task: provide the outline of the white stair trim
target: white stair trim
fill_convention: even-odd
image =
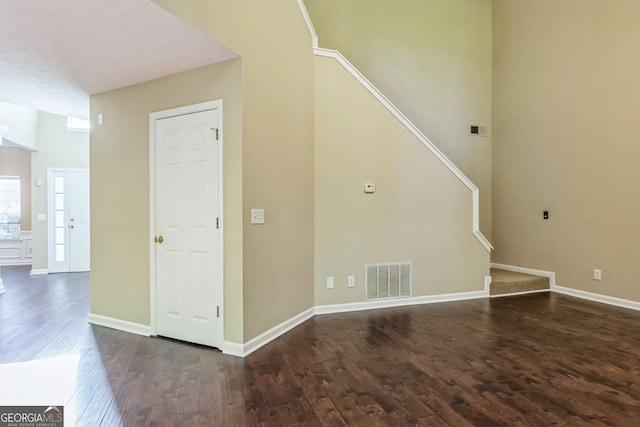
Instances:
[[[363,75],[339,52],[335,50],[320,48],[318,46],[318,37],[303,0],[297,0],[299,8],[309,32],[312,40],[312,46],[314,54],[318,56],[329,57],[336,60],[355,78],[390,112],[426,147],[435,155],[437,159],[455,175],[472,193],[472,204],[473,208],[472,221],[472,232],[487,251],[491,252],[493,247],[479,229],[479,189],[455,165],[397,108]]]
[[[473,208],[472,219],[472,232],[489,253],[494,248],[479,229],[479,190],[437,147],[397,108],[339,52],[335,50],[320,48],[314,48],[313,50],[316,55],[335,59],[339,63],[357,80],[392,114],[424,145],[427,149],[472,192],[472,204]]]
[[[312,41],[312,48],[318,48],[318,39],[317,34],[313,25],[309,14],[305,4],[304,4],[303,0],[297,0],[298,5],[301,12],[306,25],[311,37]]]
[[[123,320],[101,315],[90,313],[88,317],[88,322],[91,324],[105,327],[148,337],[151,336],[151,330],[150,326]]]

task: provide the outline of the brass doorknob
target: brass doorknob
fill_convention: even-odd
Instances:
[[[163,236],[159,235],[161,236],[157,236],[154,238],[154,242],[157,243],[161,243],[159,244],[163,243],[164,239]]]

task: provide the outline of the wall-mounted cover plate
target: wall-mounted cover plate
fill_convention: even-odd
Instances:
[[[254,224],[264,224],[265,220],[264,221],[265,216],[264,209],[252,209],[251,212],[251,223]]]
[[[470,125],[470,135],[473,136],[481,136],[486,137],[488,134],[488,130],[486,126],[474,125]]]

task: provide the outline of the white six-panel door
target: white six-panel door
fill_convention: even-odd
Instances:
[[[221,348],[222,343],[219,292],[220,281],[219,224],[219,131],[220,109],[216,109],[155,120],[155,234],[155,238],[156,331],[159,335]]]

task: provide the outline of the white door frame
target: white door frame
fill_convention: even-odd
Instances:
[[[53,243],[55,240],[55,191],[54,174],[58,173],[79,172],[85,172],[90,173],[89,169],[83,168],[67,168],[49,167],[47,170],[47,272],[51,273],[51,267],[55,262],[55,251],[53,247]],[[69,248],[68,229],[67,232],[67,236],[65,241],[66,261],[68,263]],[[65,187],[68,185],[65,179]],[[65,191],[65,198],[68,196]],[[64,203],[68,203],[67,199]]]
[[[151,336],[157,336],[157,289],[156,266],[156,243],[152,240],[156,234],[156,188],[155,147],[156,139],[155,124],[157,120],[200,112],[209,110],[218,109],[219,113],[218,134],[218,159],[219,189],[218,193],[219,219],[220,223],[218,249],[220,264],[216,299],[220,302],[220,317],[218,335],[220,339],[220,350],[223,350],[224,336],[224,257],[223,180],[223,101],[221,99],[150,113],[150,144],[150,174],[149,178],[150,224],[149,242],[150,258],[150,332]]]

